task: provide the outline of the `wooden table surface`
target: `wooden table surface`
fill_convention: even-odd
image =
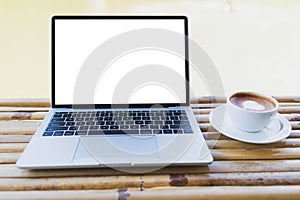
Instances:
[[[71,169],[49,170],[20,170],[14,164],[24,149],[49,109],[49,99],[0,99],[0,199],[113,199],[117,200],[146,199],[220,199],[224,200],[229,199],[300,199],[300,97],[284,97],[276,97],[280,103],[279,112],[288,119],[292,126],[292,132],[288,138],[277,143],[261,145],[249,144],[233,140],[218,133],[209,123],[208,116],[212,109],[224,103],[224,98],[202,97],[191,100],[193,110],[201,129],[215,160],[211,165],[199,167],[168,167],[154,172],[143,174],[131,174],[107,168],[101,169]]]

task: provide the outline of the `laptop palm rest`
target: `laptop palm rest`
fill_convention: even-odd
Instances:
[[[81,136],[79,141],[86,151],[96,160],[100,163],[107,164],[120,163],[124,163],[126,162],[131,163],[147,161],[152,158],[157,159],[159,158],[159,148],[158,141],[156,136],[145,136],[125,135],[120,136],[112,136],[108,137],[98,136]]]

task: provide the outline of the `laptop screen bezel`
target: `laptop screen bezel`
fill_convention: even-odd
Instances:
[[[92,108],[90,107],[97,108],[109,108],[113,107],[116,108],[120,107],[131,108],[149,108],[155,105],[159,105],[163,107],[189,106],[189,63],[188,59],[189,54],[188,35],[188,20],[187,16],[180,15],[172,16],[80,16],[60,15],[52,16],[51,23],[51,104],[52,108]],[[152,104],[154,103],[148,104],[145,103],[141,104],[75,104],[77,105],[71,104],[61,104],[57,105],[55,102],[55,21],[60,19],[65,20],[69,19],[71,20],[75,19],[79,20],[90,19],[121,19],[119,20],[138,19],[142,20],[145,19],[180,19],[184,20],[184,24],[185,42],[185,74],[186,82],[185,80],[186,88],[186,102],[180,103],[159,103]]]

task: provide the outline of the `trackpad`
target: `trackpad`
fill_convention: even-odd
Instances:
[[[136,158],[141,158],[158,157],[159,146],[156,136],[139,136],[124,135],[120,136],[112,136],[108,137],[98,136],[81,136],[80,141],[84,146],[89,153],[97,160],[102,162],[109,159],[115,158],[120,161],[125,159]]]

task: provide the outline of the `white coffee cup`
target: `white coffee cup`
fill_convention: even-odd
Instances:
[[[276,99],[270,96],[257,91],[249,90],[242,91],[238,91],[234,92],[230,95],[227,98],[226,111],[229,117],[235,126],[244,131],[251,132],[257,132],[261,130],[269,124],[276,115],[278,110],[279,105]]]

